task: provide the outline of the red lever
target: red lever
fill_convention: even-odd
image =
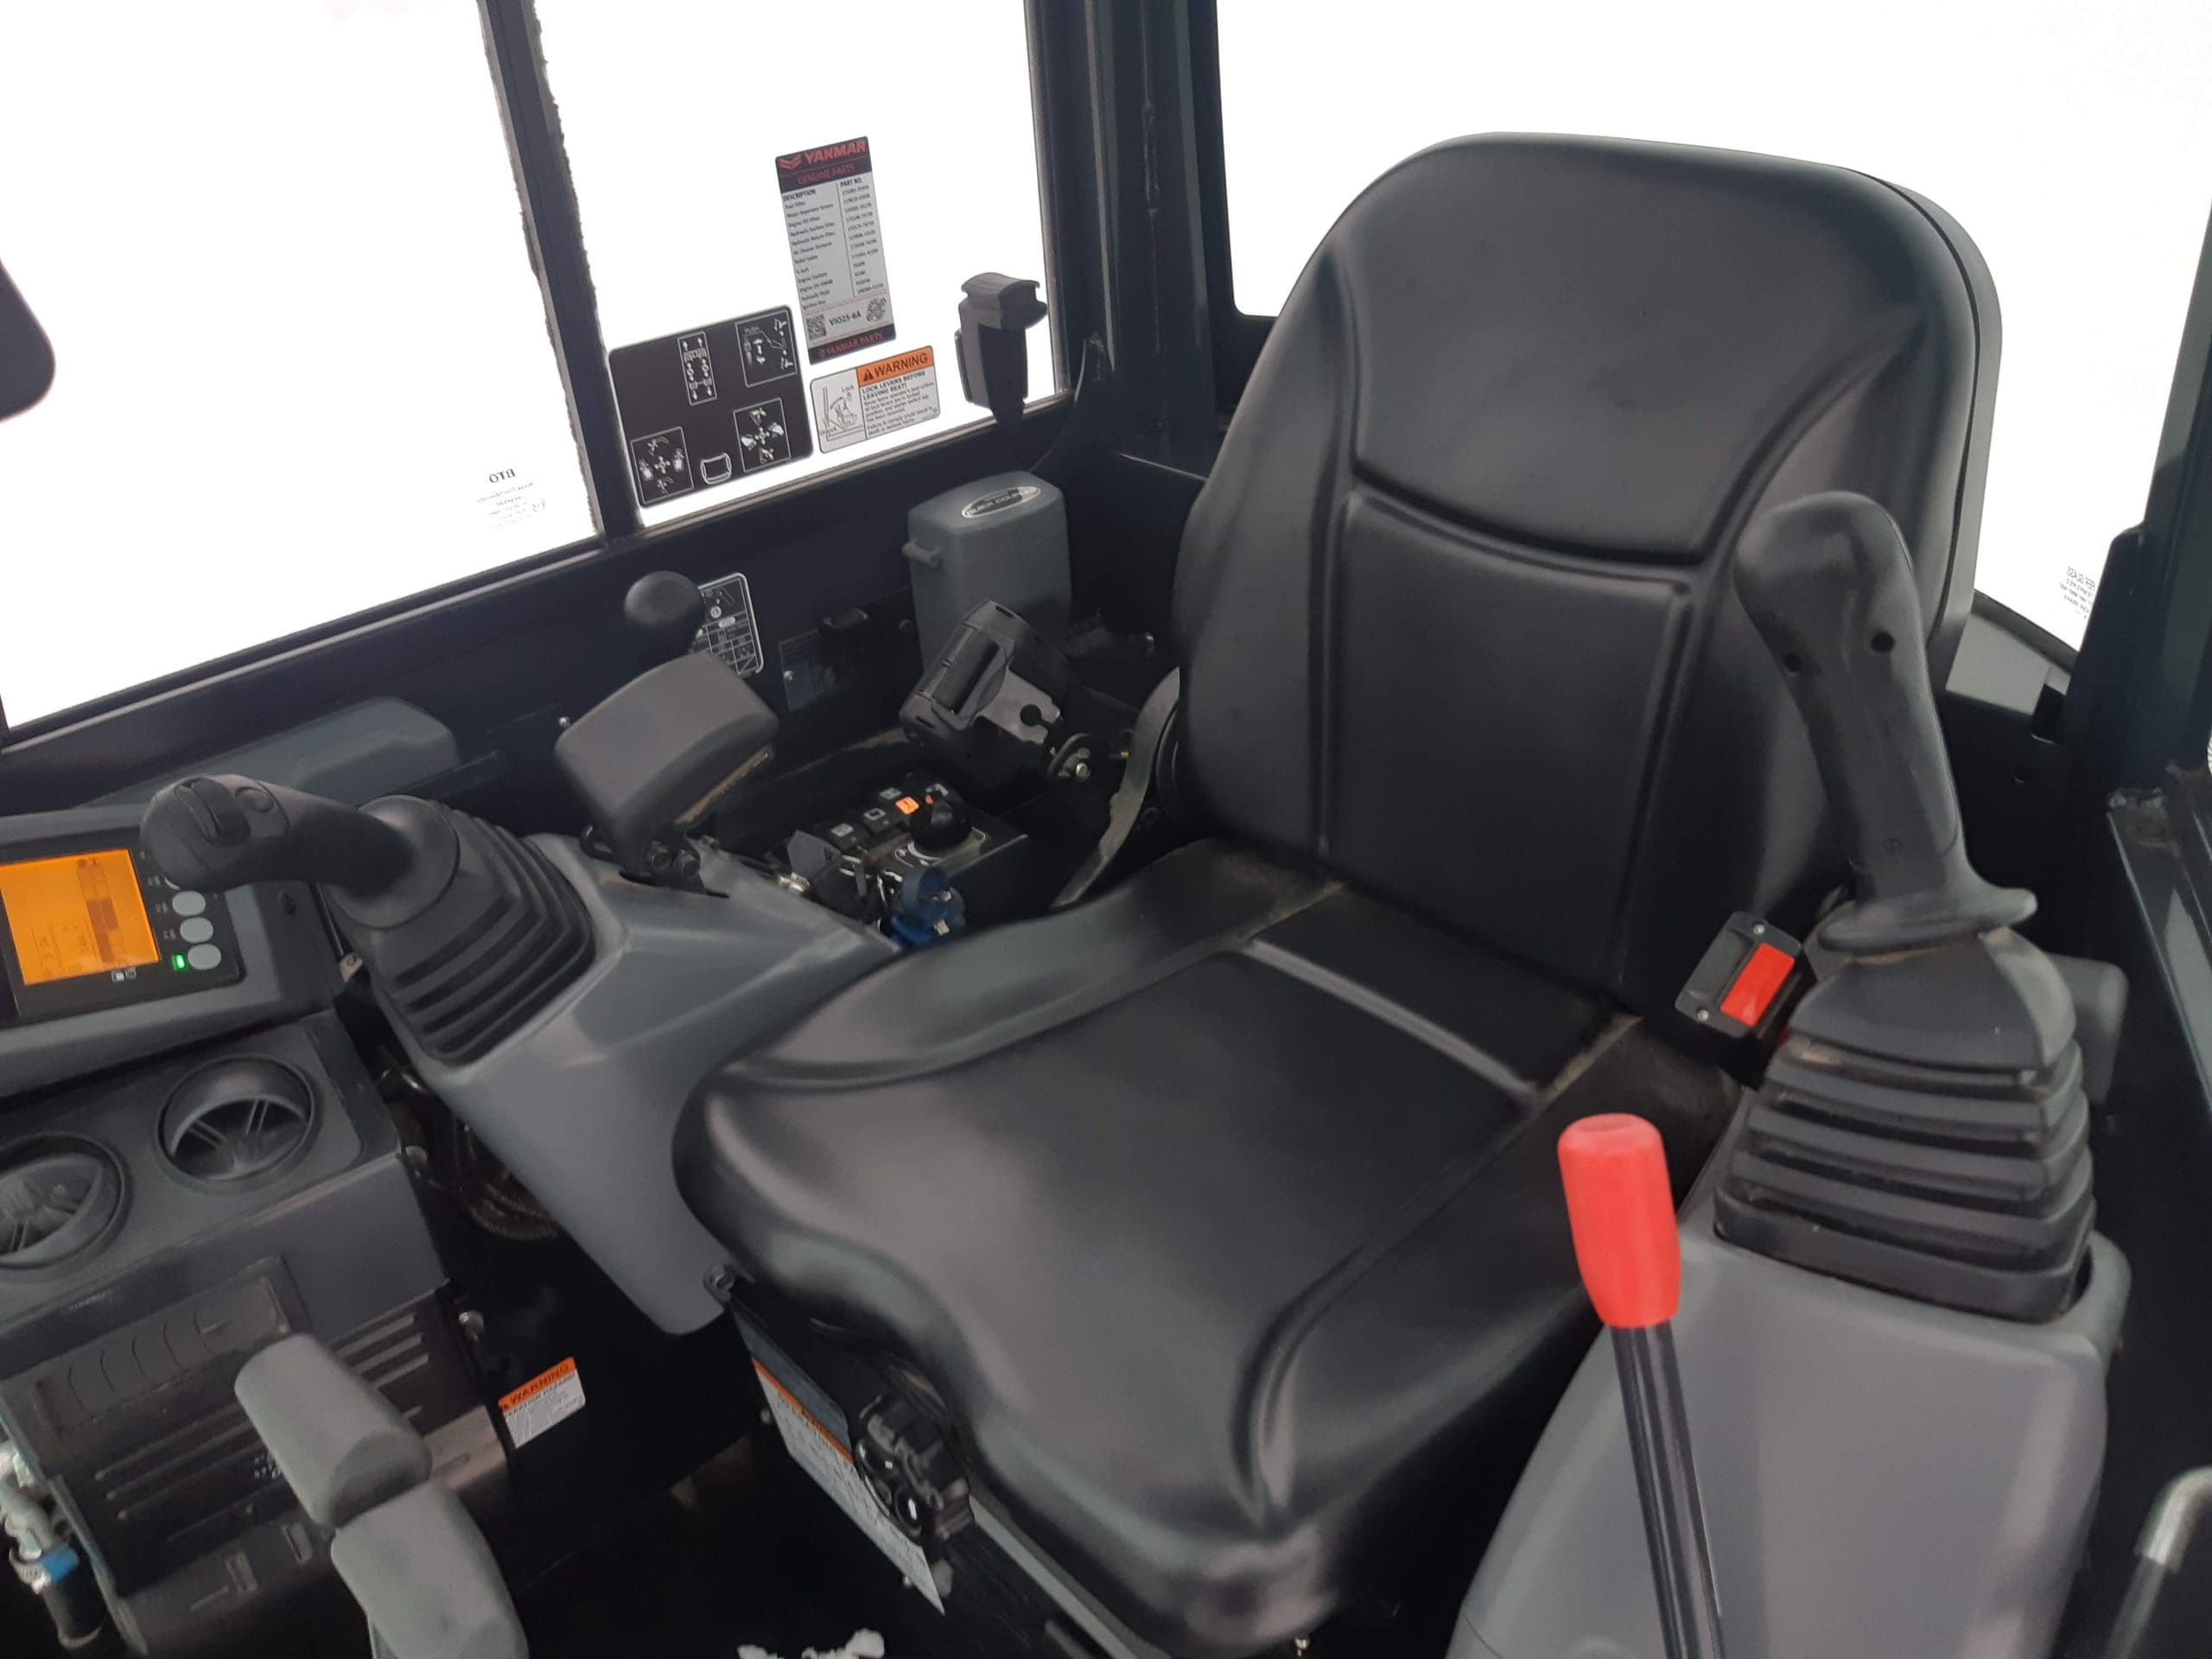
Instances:
[[[1616,1329],[1645,1328],[1673,1319],[1679,1301],[1681,1265],[1675,1208],[1662,1140],[1649,1122],[1630,1114],[1604,1114],[1577,1121],[1560,1135],[1558,1152],[1577,1262],[1585,1287],[1603,1323]]]

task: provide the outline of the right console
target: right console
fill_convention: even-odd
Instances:
[[[1851,849],[1854,893],[1816,929],[1808,954],[1822,974],[1802,1001],[1748,1022],[1779,1046],[1681,1215],[1681,1301],[1674,1322],[1728,1650],[1830,1659],[1877,1653],[2040,1659],[2053,1644],[2102,1472],[2107,1379],[2128,1292],[2126,1260],[2093,1229],[2088,1109],[2108,1082],[2126,988],[2115,969],[2050,957],[2015,930],[2033,913],[2032,896],[1985,883],[1968,864],[1929,684],[1921,615],[1900,534],[1879,505],[1840,493],[1795,501],[1755,523],[1738,552],[1737,589],[1804,715],[1827,795]],[[1476,1574],[1451,1651],[1453,1659],[1551,1659],[1566,1653],[1657,1659],[1666,1651],[1615,1367],[1602,1346],[1585,1362],[1547,1429]],[[1718,1020],[1718,1010],[1685,993],[1684,1012]]]

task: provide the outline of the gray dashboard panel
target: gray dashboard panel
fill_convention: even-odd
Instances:
[[[459,747],[449,728],[419,709],[396,698],[382,697],[364,702],[184,768],[130,785],[103,798],[100,804],[143,804],[164,784],[183,777],[227,772],[256,778],[359,805],[383,795],[404,792],[459,765]]]
[[[223,1033],[297,1016],[329,1003],[338,991],[337,958],[314,893],[302,883],[272,883],[232,890],[227,899],[245,972],[238,982],[177,997],[0,1029],[0,1099],[88,1072]],[[0,818],[0,846],[110,832],[134,839],[141,812],[137,806],[107,806]]]
[[[557,1221],[651,1319],[671,1333],[698,1329],[721,1313],[703,1280],[728,1255],[694,1217],[675,1185],[671,1137],[681,1107],[700,1077],[735,1049],[787,1023],[841,987],[899,954],[884,938],[785,890],[723,855],[709,855],[701,875],[719,897],[645,887],[583,854],[574,839],[540,836],[531,841],[580,893],[592,918],[596,955],[591,969],[492,1053],[461,1067],[437,1064],[409,1041],[409,1052],[424,1081],[512,1169]]]

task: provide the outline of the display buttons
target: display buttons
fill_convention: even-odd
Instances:
[[[223,961],[222,950],[216,945],[208,942],[193,945],[187,954],[187,960],[191,969],[202,971],[212,970],[220,966]]]
[[[181,917],[194,917],[200,915],[207,909],[207,900],[204,894],[197,891],[184,890],[172,895],[168,902],[174,912]]]
[[[862,837],[857,827],[852,823],[842,821],[830,825],[822,832],[824,837],[841,852],[852,852],[861,844]]]
[[[195,916],[181,922],[179,930],[180,937],[189,945],[212,941],[214,936],[213,923],[205,916]]]

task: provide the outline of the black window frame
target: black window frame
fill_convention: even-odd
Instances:
[[[976,451],[982,465],[1007,446],[989,426],[944,434],[651,527],[642,524],[631,486],[578,206],[533,0],[477,0],[491,92],[498,103],[530,258],[538,283],[595,530],[592,535],[303,629],[14,725],[0,704],[0,785],[47,798],[60,772],[84,778],[98,755],[127,778],[138,755],[194,753],[193,721],[205,721],[204,753],[264,724],[270,702],[302,708],[347,700],[322,695],[332,679],[359,686],[390,677],[359,671],[383,652],[400,669],[470,627],[489,628],[502,607],[537,613],[538,594],[605,564],[642,565],[641,555],[700,537],[763,540],[796,531],[810,515],[789,505],[901,477],[914,458],[948,450]],[[1096,213],[1085,202],[1095,169],[1064,162],[1089,155],[1088,73],[1080,38],[1053,0],[1024,0],[1045,262],[1056,387],[1024,412],[1022,452],[1041,452],[1072,400],[1073,342],[1095,327],[1098,295],[1089,283],[1066,281],[1095,263]],[[77,750],[57,772],[57,752]]]

